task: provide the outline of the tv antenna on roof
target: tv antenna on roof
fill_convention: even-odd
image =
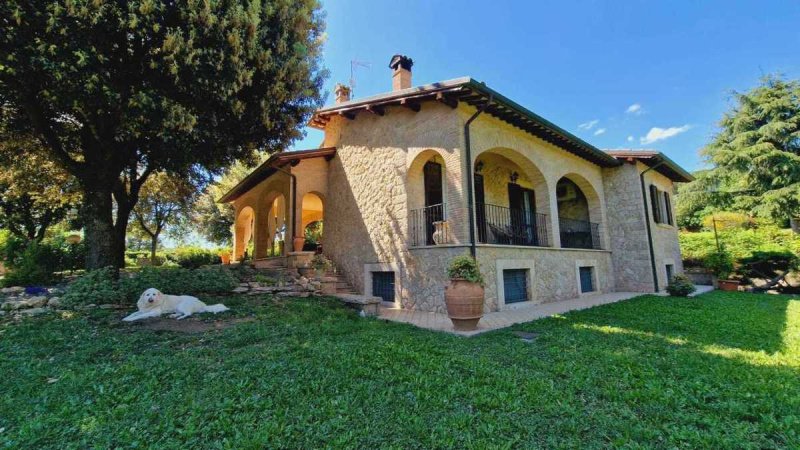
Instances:
[[[351,97],[354,97],[355,86],[356,84],[355,76],[355,72],[358,67],[361,67],[369,69],[372,65],[368,62],[356,60],[351,60],[350,65],[350,77],[349,82],[351,93]]]

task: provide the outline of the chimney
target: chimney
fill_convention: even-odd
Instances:
[[[412,87],[411,73],[411,69],[413,65],[413,60],[405,55],[395,54],[391,60],[389,66],[393,71],[392,81],[393,91],[396,91]]]
[[[350,100],[351,91],[350,87],[340,83],[337,83],[334,90],[335,98],[335,103],[340,104],[346,102]]]

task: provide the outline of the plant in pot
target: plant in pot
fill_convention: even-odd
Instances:
[[[228,250],[223,250],[219,252],[219,256],[222,264],[226,265],[230,264],[231,260],[231,252]]]
[[[704,260],[704,266],[712,272],[717,279],[718,288],[724,291],[738,291],[739,281],[730,279],[729,278],[734,269],[733,260],[730,254],[723,249],[718,251],[707,256]]]
[[[312,257],[310,265],[315,271],[317,278],[322,278],[326,273],[332,266],[332,262],[326,257],[323,254],[319,253]]]
[[[448,275],[451,283],[445,288],[445,299],[448,315],[453,323],[455,329],[461,331],[471,331],[477,329],[477,325],[483,314],[484,296],[483,279],[476,261],[471,256],[463,255],[453,259],[448,268]]]
[[[691,280],[687,275],[679,274],[674,276],[670,279],[667,287],[666,288],[667,292],[672,296],[677,297],[687,297],[697,290]]]

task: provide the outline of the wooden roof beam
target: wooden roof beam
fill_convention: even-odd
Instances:
[[[446,105],[453,109],[457,108],[458,104],[458,100],[455,98],[446,95],[440,92],[438,94],[437,92],[436,97],[435,97],[437,101]]]
[[[367,105],[365,108],[366,111],[379,116],[384,116],[385,114],[385,109],[381,106],[371,105]]]
[[[414,101],[404,98],[400,100],[400,104],[403,106],[408,108],[415,112],[419,112],[421,110],[421,106],[419,102]]]

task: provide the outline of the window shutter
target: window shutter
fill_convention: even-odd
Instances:
[[[664,192],[664,199],[666,215],[666,222],[670,225],[674,225],[672,212],[671,205],[670,196],[668,192]]]
[[[653,221],[656,223],[661,223],[661,213],[659,205],[659,197],[657,187],[651,184],[649,188],[650,190],[650,196],[652,213],[653,217]]]

